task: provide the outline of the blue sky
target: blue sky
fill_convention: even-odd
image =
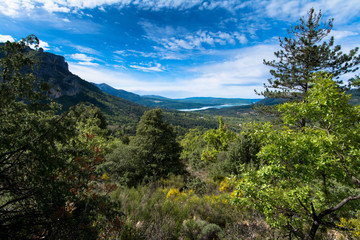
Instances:
[[[345,52],[360,45],[360,5],[358,0],[320,0],[316,1],[268,0],[253,0],[249,1],[237,0],[0,0],[0,41],[16,41],[30,34],[36,34],[41,41],[41,46],[47,51],[64,56],[71,71],[86,80],[97,83],[106,83],[114,87],[143,95],[153,94],[173,98],[200,96],[250,98],[260,98],[254,93],[254,89],[260,90],[269,77],[269,67],[263,65],[263,59],[270,60],[275,58],[273,54],[279,47],[278,37],[286,37],[286,29],[299,23],[299,18],[305,15],[312,6],[317,10],[322,10],[324,20],[334,17],[334,27],[331,34],[335,37],[335,43],[340,44]]]

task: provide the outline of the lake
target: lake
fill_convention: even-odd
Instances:
[[[217,109],[225,108],[230,107],[237,106],[250,105],[248,104],[235,104],[233,105],[229,104],[225,104],[223,105],[219,105],[209,106],[205,106],[200,108],[184,109],[176,109],[179,111],[198,111],[210,109],[212,108]]]

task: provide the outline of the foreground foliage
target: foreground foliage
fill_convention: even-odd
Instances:
[[[51,101],[47,96],[46,87],[38,83],[33,75],[25,73],[28,68],[34,67],[32,52],[28,51],[27,44],[38,44],[38,39],[33,35],[17,43],[6,42],[1,51],[6,55],[0,61],[2,72],[0,86],[0,232],[0,239],[36,239],[40,238],[61,239],[94,239],[101,235],[107,236],[115,226],[111,221],[120,221],[121,216],[117,211],[117,207],[110,202],[107,192],[113,190],[114,186],[107,183],[96,169],[103,159],[103,154],[107,146],[104,142],[106,138],[106,131],[99,116],[98,109],[82,105],[73,108],[69,111],[58,115],[59,106]]]
[[[159,109],[153,109],[144,113],[137,127],[136,135],[130,140],[129,145],[123,144],[119,144],[113,152],[105,157],[107,161],[102,168],[120,183],[131,186],[135,186],[142,182],[148,182],[159,179],[162,177],[167,177],[170,173],[177,174],[184,173],[184,166],[180,159],[181,148],[179,144],[176,140],[176,135],[171,125],[162,120],[162,111]]]
[[[296,84],[306,84],[306,93],[300,101],[290,102],[277,106],[283,121],[276,126],[269,123],[242,123],[235,128],[229,128],[220,116],[218,128],[209,130],[204,126],[196,125],[204,120],[192,121],[195,127],[186,133],[183,124],[174,128],[167,123],[170,117],[182,121],[189,116],[179,113],[165,113],[165,121],[161,109],[155,109],[145,112],[137,126],[119,126],[117,138],[110,137],[106,119],[99,109],[90,105],[79,104],[65,112],[47,96],[50,86],[40,83],[30,72],[34,68],[35,54],[26,45],[38,45],[38,39],[33,35],[17,43],[8,42],[1,46],[0,113],[0,239],[9,239],[227,239],[326,239],[359,238],[360,164],[358,160],[360,156],[359,107],[349,105],[349,98],[333,78],[348,71],[341,64],[354,59],[349,68],[355,67],[357,58],[353,50],[349,56],[341,55],[343,62],[334,60],[334,67],[340,67],[334,76],[321,72],[306,79],[302,82],[292,82],[286,93],[293,94],[292,90],[298,91]],[[310,11],[308,25],[303,24],[294,29],[306,35],[308,28],[318,28],[320,17]],[[329,31],[312,29],[316,40],[321,40]],[[331,55],[338,52],[338,47],[330,51],[332,39],[329,44],[325,43],[320,47]],[[320,70],[320,65],[314,65],[313,71]],[[287,43],[300,44],[294,40],[286,40]]]
[[[328,229],[347,230],[337,225],[339,217],[350,217],[353,212],[359,210],[360,188],[360,165],[358,160],[360,156],[359,108],[353,106],[348,103],[350,96],[343,93],[338,85],[326,74],[320,74],[313,78],[313,85],[304,101],[295,103],[286,103],[278,107],[286,126],[279,130],[269,129],[266,134],[265,145],[257,156],[267,163],[258,170],[244,173],[244,180],[238,189],[245,196],[236,198],[236,201],[253,205],[265,214],[267,221],[273,226],[289,230],[290,236],[294,235],[301,239],[314,239],[319,228]],[[306,119],[309,127],[297,128],[296,122],[300,119]]]
[[[113,195],[113,199],[121,202],[121,208],[126,216],[125,224],[123,229],[119,234],[119,239],[201,239],[205,240],[218,239],[271,239],[275,233],[262,219],[261,215],[255,212],[250,208],[240,207],[230,204],[229,200],[234,186],[231,181],[226,183],[221,184],[211,181],[205,182],[201,191],[195,187],[193,180],[185,180],[180,176],[173,176],[166,180],[164,178],[159,182],[154,182],[147,185],[141,185],[132,188],[122,187],[117,190]],[[189,187],[185,190],[182,190],[184,185]]]

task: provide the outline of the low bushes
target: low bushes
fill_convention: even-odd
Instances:
[[[183,178],[179,176],[146,185],[140,185],[131,188],[127,187],[122,187],[113,193],[113,199],[120,202],[122,206],[121,208],[126,217],[123,229],[119,236],[120,239],[224,239],[243,239],[249,236],[256,236],[266,240],[266,235],[270,230],[258,214],[254,214],[253,210],[233,205],[229,203],[233,188],[228,180],[221,183],[205,182],[200,193],[187,186],[187,182],[184,182]],[[190,180],[189,185],[193,184]],[[250,222],[255,224],[248,224]]]

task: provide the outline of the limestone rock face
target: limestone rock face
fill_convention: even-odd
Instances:
[[[37,76],[40,81],[45,81],[49,83],[51,88],[51,97],[58,98],[62,96],[74,96],[80,92],[79,77],[71,73],[68,68],[68,65],[65,61],[65,57],[46,52],[39,51],[37,54],[39,63],[37,68],[35,66],[34,72]]]

